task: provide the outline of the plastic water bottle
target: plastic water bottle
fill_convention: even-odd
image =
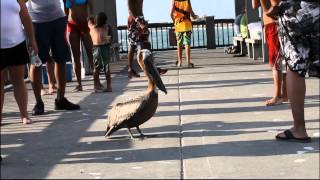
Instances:
[[[224,54],[227,54],[227,47],[225,45],[224,50]]]
[[[34,51],[31,51],[30,54],[30,58],[31,64],[36,65],[34,66],[38,67],[42,65],[42,62],[38,55],[39,54],[34,53]]]

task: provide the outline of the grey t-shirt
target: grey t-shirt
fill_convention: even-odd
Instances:
[[[61,0],[28,0],[26,4],[30,15],[31,17],[33,22],[40,23],[49,22],[58,19],[62,17],[65,17],[65,13],[64,13],[62,4]]]

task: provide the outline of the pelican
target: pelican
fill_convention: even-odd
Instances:
[[[118,103],[109,111],[106,129],[105,137],[110,137],[111,134],[118,130],[126,127],[132,139],[135,137],[132,135],[131,128],[136,128],[140,135],[140,137],[144,137],[144,135],[140,130],[139,126],[149,120],[155,113],[158,106],[158,94],[156,86],[167,95],[167,91],[153,62],[153,57],[151,51],[144,49],[138,50],[137,57],[138,63],[145,75],[148,81],[148,85],[147,90],[144,95],[128,100],[124,102]]]

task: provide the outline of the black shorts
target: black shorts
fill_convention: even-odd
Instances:
[[[33,23],[34,26],[36,39],[39,51],[39,56],[43,63],[46,63],[51,57],[53,58],[55,62],[64,62],[71,61],[71,54],[69,45],[67,41],[66,35],[67,21],[66,17],[63,17],[50,22],[40,23]],[[51,50],[51,55],[50,53]]]
[[[23,42],[14,47],[10,48],[1,49],[0,53],[1,55],[0,66],[0,70],[2,70],[10,66],[15,66],[24,65],[30,62],[29,55],[27,49],[26,43],[24,40]]]

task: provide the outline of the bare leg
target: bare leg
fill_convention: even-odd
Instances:
[[[287,83],[285,82],[287,82],[286,78],[286,74],[283,74],[282,83],[282,87],[281,85],[282,89],[281,90],[282,98],[284,102],[288,102],[287,87]]]
[[[91,37],[89,33],[84,33],[86,34],[83,34],[81,38],[82,38],[86,51],[88,58],[90,68],[93,68],[94,67],[93,62],[93,56],[92,51],[93,45]]]
[[[281,94],[282,75],[281,71],[278,70],[273,67],[272,72],[273,72],[274,88],[274,93],[273,98],[270,98],[272,99],[266,101],[266,105],[269,106],[277,105],[282,103]]]
[[[50,93],[55,93],[57,89],[56,84],[55,86],[56,82],[54,75],[54,63],[52,59],[49,59],[51,60],[47,62],[46,65],[47,74],[49,87],[49,93],[52,94]]]
[[[66,63],[64,62],[62,63],[55,63],[55,79],[56,77],[58,91],[57,92],[57,100],[61,100],[65,96],[66,80]]]
[[[190,45],[185,45],[185,47],[186,53],[185,51],[186,55],[186,58],[188,66],[191,62],[191,58],[190,55],[191,57],[190,53],[191,49],[190,51]]]
[[[35,66],[31,64],[30,69],[30,79],[33,89],[35,97],[37,103],[42,102],[41,94],[42,82],[42,66],[38,67],[35,67]]]
[[[31,119],[29,118],[27,110],[28,98],[27,90],[25,84],[24,79],[25,65],[18,65],[20,66],[15,66],[9,67],[10,80],[13,85],[15,99],[16,99],[20,111],[21,117],[21,121],[22,119],[23,124],[28,124],[32,123]]]
[[[1,126],[2,116],[2,112],[4,101],[4,86],[6,81],[8,77],[8,73],[7,69],[4,69],[0,71],[0,82],[1,80],[0,85],[1,85],[0,89],[1,87],[0,92],[0,124]]]
[[[132,64],[134,53],[134,49],[131,47],[130,46],[128,53],[128,71],[131,71],[132,69]]]
[[[180,67],[181,67],[182,63],[182,45],[178,45],[177,48],[178,61],[177,66]]]
[[[288,70],[287,77],[287,90],[290,101],[292,112],[294,123],[293,127],[290,130],[295,137],[298,138],[303,138],[308,137],[305,126],[304,111],[304,102],[306,89],[305,80],[304,78],[299,76],[297,73],[290,70]],[[278,135],[281,137],[286,136],[282,133]]]
[[[135,49],[134,48],[130,46],[129,48],[128,55],[128,76],[129,78],[136,77],[140,77],[140,75],[136,73],[133,69],[132,65],[134,53]]]
[[[81,70],[80,53],[80,35],[78,33],[74,32],[70,32],[69,35],[69,39],[71,47],[71,48],[73,54],[74,60],[73,65],[74,63],[74,69],[78,84],[78,86],[73,90],[76,91],[82,91],[81,74]]]
[[[109,68],[108,66],[108,71],[106,72],[105,70],[105,74],[107,83],[107,87],[106,91],[108,92],[112,92],[111,79],[111,73]]]

